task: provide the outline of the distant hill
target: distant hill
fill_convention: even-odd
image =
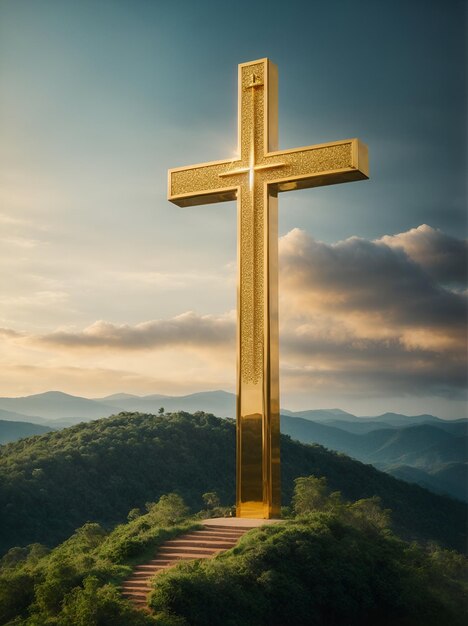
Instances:
[[[52,420],[58,419],[62,422],[75,423],[106,416],[121,411],[149,411],[155,414],[162,405],[167,412],[183,410],[190,412],[201,410],[208,411],[221,417],[235,417],[236,403],[235,394],[221,390],[195,393],[179,396],[156,394],[141,396],[125,393],[117,393],[100,398],[91,399],[75,396],[58,391],[53,391],[17,398],[0,398],[0,419],[15,419],[13,415],[8,417],[8,413],[15,413],[17,421]],[[468,420],[444,420],[432,415],[407,416],[395,413],[387,413],[373,417],[359,417],[338,408],[295,411],[281,409],[281,414],[329,424],[350,432],[361,433],[382,428],[395,428],[426,423],[445,429],[451,429],[455,424],[466,423]],[[458,426],[462,435],[463,426]]]
[[[425,423],[430,422],[437,422],[441,419],[429,414],[424,414],[413,416],[408,416],[401,414],[388,412],[378,416],[366,417],[360,419],[370,419],[374,421],[378,421],[395,425],[402,426],[408,425],[409,421],[413,425]]]
[[[351,432],[329,425],[286,415],[281,418],[282,432],[304,443],[318,443],[332,449],[344,452],[362,461],[373,463],[388,464],[403,463],[425,468],[449,462],[461,462],[468,461],[468,437],[464,435],[453,434],[446,430],[427,424],[423,424],[401,428],[392,428],[373,430],[360,434]]]
[[[130,394],[119,393],[103,398],[91,399],[75,396],[57,391],[52,391],[24,397],[12,398],[0,398],[0,411],[4,410],[7,414],[13,412],[17,417],[17,421],[31,421],[30,417],[34,416],[39,420],[59,420],[60,425],[67,426],[71,424],[107,416],[124,411],[138,411],[156,413],[163,405],[166,411],[174,411],[183,410],[191,412],[205,410],[222,417],[235,417],[235,395],[222,390],[196,393],[183,396],[169,396],[154,394],[142,397]],[[9,419],[6,415],[3,419]]]
[[[216,490],[224,504],[233,504],[235,495],[235,423],[204,414],[175,413],[171,417],[129,413],[74,426],[39,437],[21,440],[3,447],[0,462],[0,551],[12,546],[39,542],[52,545],[62,540],[88,519],[108,525],[125,520],[128,510],[159,498],[162,494],[177,490],[195,511],[202,507],[201,494]],[[384,507],[392,509],[395,530],[405,538],[435,541],[463,551],[466,541],[466,505],[396,479],[374,468],[316,445],[305,445],[283,436],[281,442],[283,503],[290,502],[295,477],[313,474],[327,477],[331,490],[341,490],[345,498],[352,500],[378,495]]]
[[[195,393],[183,396],[165,396],[156,394],[140,397],[123,397],[128,394],[117,394],[122,397],[107,397],[98,402],[111,402],[115,405],[118,404],[119,409],[123,411],[136,411],[156,413],[162,405],[167,412],[178,411],[196,412],[201,410],[212,413],[221,417],[234,417],[236,398],[234,394],[220,390],[214,391]]]
[[[291,416],[298,417],[314,421],[322,421],[326,422],[339,419],[353,422],[362,420],[361,418],[340,409],[315,409],[313,410],[296,411],[294,412],[290,411],[287,413]]]
[[[421,486],[427,488],[436,493],[444,494],[448,494],[463,501],[468,502],[468,484],[467,480],[468,470],[468,464],[466,463],[448,463],[438,469],[432,470],[423,470],[415,467],[404,465],[399,465],[387,467],[385,471],[395,477]]]
[[[38,416],[47,419],[67,418],[79,420],[103,417],[115,413],[116,407],[85,398],[74,396],[58,391],[50,391],[44,393],[24,397],[12,398],[0,398],[0,409],[18,412],[25,416]]]
[[[370,432],[374,430],[380,430],[386,428],[388,429],[397,427],[394,425],[370,419],[355,421],[343,419],[332,419],[325,421],[325,424],[351,433],[361,434]],[[294,414],[289,415],[293,417],[299,417]]]
[[[26,422],[44,425],[47,425],[47,420],[41,417],[37,416],[29,416],[19,413],[7,410],[0,409],[0,420],[11,421]]]
[[[439,421],[400,428],[390,428],[374,429],[368,432],[364,431],[360,434],[332,426],[336,421],[321,423],[287,415],[281,418],[281,431],[304,443],[318,443],[331,449],[343,452],[361,461],[374,464],[378,468],[389,472],[405,480],[409,480],[439,493],[443,492],[459,498],[461,494],[466,494],[467,475],[461,469],[468,460],[468,451],[467,422],[457,422],[444,428],[439,428]],[[440,480],[438,474],[447,465],[462,464],[458,471],[450,470],[451,480]],[[410,466],[419,471],[410,472]]]
[[[49,427],[27,422],[19,422],[3,420],[0,420],[0,444],[5,444],[23,438],[42,434],[53,431]]]

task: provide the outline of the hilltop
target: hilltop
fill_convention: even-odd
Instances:
[[[234,503],[235,455],[235,422],[203,413],[192,415],[183,412],[169,415],[126,413],[8,444],[0,449],[0,520],[1,552],[12,546],[37,542],[54,545],[63,540],[86,521],[94,521],[110,526],[125,519],[129,510],[155,500],[163,494],[176,490],[194,511],[202,507],[201,494],[216,490],[225,506]],[[466,543],[466,505],[449,498],[433,494],[418,486],[408,484],[341,454],[332,452],[318,445],[306,445],[281,436],[283,504],[289,505],[295,477],[308,475],[325,476],[333,490],[340,490],[349,501],[379,495],[384,507],[392,509],[394,528],[404,538],[435,542],[464,551]]]
[[[208,511],[188,519],[186,506],[177,494],[166,494],[156,503],[148,503],[146,515],[132,510],[129,522],[108,531],[96,523],[86,523],[63,543],[50,551],[39,544],[10,550],[0,562],[0,623],[9,625],[42,626],[218,626],[237,624],[244,626],[332,626],[391,626],[404,624],[408,626],[438,626],[442,623],[458,626],[464,624],[465,602],[464,557],[453,551],[443,550],[433,544],[426,547],[406,543],[393,534],[389,527],[390,514],[381,507],[375,498],[346,502],[336,493],[330,493],[325,479],[308,476],[296,480],[292,508],[286,520],[249,531],[234,548],[213,558],[181,561],[156,575],[146,601],[150,608],[144,612],[128,602],[119,587],[136,565],[150,562],[170,540],[201,529],[200,520]]]

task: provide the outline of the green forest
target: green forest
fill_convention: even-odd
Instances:
[[[235,497],[235,422],[203,413],[190,414],[181,412],[163,415],[125,413],[0,446],[0,554],[12,547],[38,543],[52,547],[65,539],[86,522],[96,522],[108,529],[125,520],[129,509],[144,508],[146,502],[158,500],[163,494],[177,491],[193,512],[203,507],[202,494],[213,490],[218,494],[223,505],[233,505]],[[392,510],[393,529],[404,539],[436,542],[445,547],[464,551],[466,544],[466,505],[447,497],[436,495],[422,488],[397,479],[339,453],[331,452],[318,445],[306,445],[281,436],[283,505],[289,507],[296,477],[309,475],[326,476],[331,489],[338,490],[350,501],[378,496],[384,507]]]
[[[289,512],[283,522],[249,531],[233,549],[212,559],[182,563],[154,578],[154,589],[149,596],[150,614],[139,611],[120,595],[118,585],[130,572],[133,564],[145,562],[155,554],[159,545],[169,538],[200,527],[200,518],[209,513],[203,510],[199,516],[188,516],[188,508],[178,494],[163,495],[157,503],[148,503],[146,513],[129,512],[129,521],[108,532],[97,523],[86,523],[63,543],[50,551],[39,544],[9,550],[0,563],[0,623],[9,626],[270,626],[420,626],[460,626],[465,623],[467,582],[465,558],[457,552],[442,549],[435,544],[423,545],[403,541],[391,531],[390,511],[383,509],[377,497],[347,502],[338,491],[331,492],[324,477],[309,476],[297,478]]]

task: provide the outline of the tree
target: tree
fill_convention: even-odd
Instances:
[[[134,508],[129,511],[127,518],[128,521],[132,521],[136,519],[142,515],[141,510],[138,508]]]
[[[159,524],[163,526],[176,524],[188,516],[189,510],[181,496],[175,493],[171,493],[162,496],[156,504],[151,505],[147,504],[147,507],[153,519]]]
[[[165,409],[164,407],[160,407],[158,411],[159,416],[160,415],[163,415],[165,413]]]
[[[330,496],[326,478],[322,477],[318,478],[312,475],[307,477],[300,477],[294,480],[295,485],[292,503],[294,512],[298,515],[309,513],[319,510],[329,510],[339,503],[341,499],[339,492],[334,492]]]
[[[220,506],[220,500],[216,492],[207,492],[202,495],[202,498],[206,506],[209,510],[211,510]]]
[[[390,509],[381,509],[381,501],[379,497],[374,496],[366,499],[360,499],[349,506],[349,510],[352,514],[353,519],[355,524],[364,529],[373,529],[382,530],[390,528]]]

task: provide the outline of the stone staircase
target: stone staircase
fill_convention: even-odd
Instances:
[[[147,597],[152,588],[150,581],[155,575],[172,567],[182,560],[189,560],[209,558],[214,556],[233,547],[244,533],[259,524],[250,526],[229,524],[229,518],[225,518],[226,523],[213,525],[208,523],[200,530],[194,531],[167,541],[159,548],[154,559],[145,564],[137,565],[129,578],[122,583],[121,588],[122,595],[131,601],[134,606],[139,609],[149,611],[147,603]]]

